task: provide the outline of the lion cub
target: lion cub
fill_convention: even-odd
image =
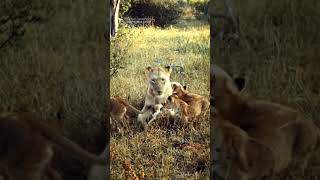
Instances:
[[[202,114],[205,115],[208,110],[210,106],[210,104],[209,100],[205,97],[197,94],[191,93],[186,90],[186,86],[182,86],[180,83],[176,82],[172,82],[173,94],[175,95],[185,102],[192,108],[194,112],[194,116],[196,117]]]
[[[57,171],[50,167],[50,162],[54,152],[51,146],[56,145],[88,162],[100,164],[106,164],[105,160],[94,155],[88,152],[70,140],[60,134],[54,129],[50,127],[42,120],[34,114],[30,113],[2,113],[0,116],[0,167],[4,169],[9,179],[22,180],[41,180],[50,177],[50,179],[62,179]]]
[[[160,112],[162,107],[161,104],[163,105],[166,101],[169,96],[172,95],[172,89],[170,79],[170,77],[172,70],[171,66],[167,66],[165,67],[154,67],[156,68],[148,67],[147,66],[146,71],[148,82],[148,89],[145,98],[145,103],[143,108],[138,116],[138,121],[140,122],[146,127],[152,122],[153,122],[156,117],[156,116]],[[146,122],[151,118],[152,118],[148,123]],[[158,112],[156,114],[152,111]]]
[[[195,115],[194,111],[186,102],[182,100],[176,95],[171,95],[170,97],[169,95],[165,108],[166,108],[170,110],[172,114],[170,115],[176,115],[181,118],[184,122],[188,122],[189,118],[194,117],[195,117]]]
[[[212,147],[212,161],[213,163],[212,170],[215,177],[219,177],[223,179],[234,180],[238,180],[259,179],[265,176],[271,176],[275,167],[275,163],[274,154],[271,148],[266,145],[262,143],[258,140],[249,136],[247,132],[216,115],[213,116],[217,120],[214,124],[214,137]]]
[[[115,124],[113,125],[119,132],[121,131],[120,127],[120,123],[122,127],[123,128],[127,130],[129,127],[129,117],[127,113],[128,110],[130,110],[136,113],[140,113],[142,112],[131,105],[125,100],[118,96],[115,96],[110,98],[110,112],[111,124]],[[118,125],[119,123],[119,127]]]

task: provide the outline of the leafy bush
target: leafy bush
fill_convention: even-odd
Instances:
[[[120,5],[119,16],[120,18],[123,17],[124,14],[131,8],[133,1],[134,0],[121,0]]]
[[[206,0],[194,0],[189,2],[191,6],[192,6],[199,12],[204,13],[206,14],[208,10],[208,2],[210,1]]]
[[[133,2],[130,9],[127,14],[128,15],[135,18],[142,18],[153,17],[155,20],[154,24],[157,26],[163,27],[167,25],[175,23],[175,22],[180,16],[182,11],[181,10],[178,2],[174,0],[138,0]]]
[[[129,53],[130,55],[130,50],[134,48],[132,39],[134,39],[134,37],[138,34],[130,27],[126,26],[126,25],[121,23],[121,27],[118,30],[118,32],[117,37],[111,40],[110,48],[111,52],[110,57],[110,73],[111,77],[116,76],[119,70],[125,68],[127,61]]]

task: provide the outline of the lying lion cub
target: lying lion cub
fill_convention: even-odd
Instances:
[[[41,180],[49,177],[51,179],[62,179],[56,170],[50,167],[50,162],[53,155],[52,145],[56,145],[69,152],[76,155],[82,159],[92,163],[105,164],[105,160],[90,153],[60,134],[35,115],[31,113],[4,113],[0,115],[0,166],[6,171],[6,175],[8,175],[9,179],[20,180]]]
[[[214,137],[212,147],[212,160],[213,165],[212,169],[215,177],[219,177],[226,180],[239,180],[258,179],[272,174],[275,164],[274,155],[272,149],[262,143],[258,140],[249,136],[247,133],[238,127],[224,120],[220,117],[218,115],[214,115],[215,120],[214,127]]]
[[[240,90],[243,88],[244,79],[237,81],[233,81],[227,76],[220,73],[215,73],[215,81],[216,87],[214,92],[216,96],[216,103],[215,107],[220,115],[225,119],[229,120],[231,123],[245,131],[251,136],[272,149],[275,155],[275,164],[274,171],[279,172],[287,167],[293,160],[302,164],[306,163],[309,157],[315,150],[316,146],[319,141],[319,130],[312,120],[302,116],[301,113],[290,108],[282,105],[266,101],[246,98],[242,95]]]
[[[206,114],[206,113],[209,108],[210,104],[209,100],[205,97],[197,94],[191,93],[186,90],[186,86],[182,86],[180,83],[176,82],[172,82],[171,84],[173,89],[173,94],[175,95],[185,102],[193,109],[194,113],[194,117],[196,117],[202,114]]]

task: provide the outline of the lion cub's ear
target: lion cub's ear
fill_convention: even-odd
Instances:
[[[175,90],[179,87],[175,84],[170,84],[172,85],[172,89]]]
[[[146,69],[146,71],[151,71],[152,69],[151,65],[150,67],[149,65]]]
[[[183,87],[184,90],[187,90],[187,86],[185,84]]]
[[[172,71],[172,67],[168,65],[169,66],[166,66],[164,67],[166,71],[170,74]]]

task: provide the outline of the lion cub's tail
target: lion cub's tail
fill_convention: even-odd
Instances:
[[[34,129],[42,133],[47,139],[66,150],[74,154],[83,160],[87,161],[94,164],[100,164],[104,165],[107,163],[105,159],[101,157],[99,157],[85,150],[81,147],[62,135],[58,133],[47,125],[46,123],[42,122],[38,119],[33,118],[31,117],[32,118],[27,118],[28,124]]]
[[[143,113],[141,111],[134,107],[124,100],[120,98],[117,99],[122,103],[122,104],[126,106],[134,112],[138,114]]]

